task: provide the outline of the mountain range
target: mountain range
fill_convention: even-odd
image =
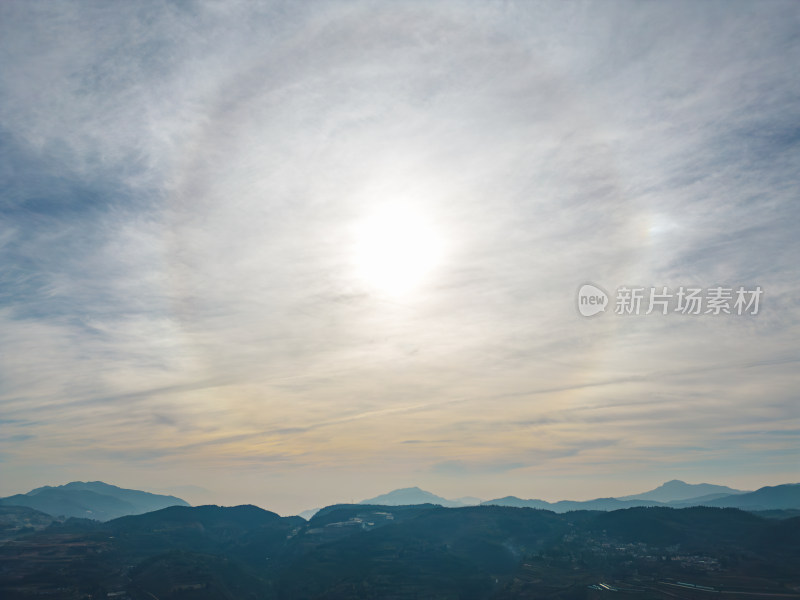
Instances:
[[[401,506],[431,504],[449,508],[486,505],[541,509],[561,513],[579,510],[610,511],[636,507],[661,507],[681,508],[695,506],[705,506],[725,508],[738,508],[750,511],[800,509],[800,484],[787,484],[761,488],[755,491],[745,491],[708,483],[692,484],[673,479],[654,489],[634,495],[579,501],[562,500],[555,502],[510,496],[484,501],[471,497],[448,499],[417,487],[402,488],[361,501],[359,505]],[[98,481],[94,482],[74,482],[59,486],[44,486],[26,493],[0,498],[0,506],[30,508],[54,517],[74,517],[105,521],[129,515],[137,515],[172,506],[190,506],[186,501],[178,497],[122,488]],[[320,509],[314,509],[299,513],[300,517],[309,521]]]
[[[800,508],[800,484],[787,484],[762,488],[752,492],[734,489],[726,486],[703,483],[691,484],[678,480],[671,480],[652,490],[638,494],[581,501],[564,500],[553,503],[538,499],[521,499],[513,495],[481,502],[476,499],[460,499],[450,500],[416,487],[398,489],[360,502],[364,504],[394,506],[431,503],[446,507],[461,507],[475,504],[534,508],[561,513],[578,510],[591,510],[608,511],[636,507],[656,507],[660,506],[678,508],[701,506],[740,508],[746,510],[779,510]]]
[[[74,517],[106,521],[124,516],[141,514],[171,506],[190,506],[187,502],[174,496],[155,494],[142,491],[122,488],[101,482],[73,482],[59,486],[46,486],[34,489],[25,494],[18,494],[0,499],[0,506],[21,506],[31,508],[55,517]]]
[[[117,598],[121,600],[241,599],[290,600],[309,599],[366,600],[428,598],[460,598],[466,600],[507,600],[536,597],[545,600],[596,600],[623,590],[630,600],[714,595],[719,600],[735,600],[739,597],[800,599],[796,565],[800,559],[800,483],[767,487],[751,492],[707,484],[689,484],[675,480],[642,494],[577,502],[549,502],[508,497],[471,506],[443,507],[479,501],[473,498],[450,500],[418,488],[403,488],[359,503],[324,507],[307,520],[298,516],[284,516],[253,506],[189,506],[177,497],[124,489],[100,482],[47,486],[0,500],[0,599],[27,600],[33,597],[71,598]],[[142,511],[111,519],[114,511]],[[52,518],[70,511],[83,518]]]
[[[512,600],[522,598],[549,600],[597,600],[619,595],[632,600],[663,598],[800,598],[796,567],[800,558],[800,517],[785,514],[768,518],[736,509],[699,507],[682,509],[641,507],[610,512],[582,511],[559,514],[551,511],[497,506],[446,508],[428,503],[421,505],[383,506],[364,504],[336,505],[323,508],[309,522],[299,517],[283,517],[254,506],[177,506],[103,522],[78,518],[17,531],[10,542],[0,544],[0,596],[5,600],[28,600],[33,597],[185,600],[307,600],[356,600],[413,599]],[[16,511],[19,519],[42,519],[28,509]]]

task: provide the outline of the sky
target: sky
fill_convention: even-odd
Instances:
[[[3,496],[80,479],[180,495],[192,503],[253,504],[285,514],[416,485],[446,497],[581,499],[639,493],[672,479],[723,484],[742,489],[800,481],[800,71],[800,5],[796,2],[335,2],[24,2],[0,2],[0,491]],[[578,290],[586,283],[608,294],[604,310],[589,318],[581,314]],[[679,312],[677,291],[700,288],[701,314]],[[715,288],[731,291],[730,314],[706,312]],[[641,310],[622,313],[621,288],[644,290]],[[760,303],[738,315],[733,301],[741,287]],[[672,294],[667,310],[647,311],[650,293]]]

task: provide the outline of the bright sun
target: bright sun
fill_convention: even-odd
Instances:
[[[442,243],[434,228],[419,214],[402,210],[388,210],[365,219],[356,226],[355,262],[359,277],[372,288],[391,295],[401,295],[415,290],[439,263],[442,256]]]

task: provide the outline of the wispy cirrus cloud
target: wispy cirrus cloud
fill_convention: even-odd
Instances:
[[[355,485],[364,497],[383,491],[356,481],[371,472],[380,489],[404,478],[435,485],[440,493],[493,495],[522,472],[574,490],[568,478],[597,472],[613,485],[651,470],[655,483],[692,463],[733,478],[729,455],[744,457],[747,467],[731,485],[782,481],[796,466],[796,440],[768,432],[792,430],[798,419],[794,380],[799,310],[797,289],[798,84],[792,70],[800,54],[796,33],[800,12],[794,3],[562,4],[380,3],[154,3],[143,7],[67,2],[56,5],[7,3],[0,10],[0,249],[0,402],[5,418],[0,444],[14,492],[54,474],[40,465],[50,461],[72,478],[103,478],[122,462],[132,485],[158,473],[156,487],[217,477],[236,499],[290,505],[317,493],[312,484]],[[443,261],[413,297],[393,298],[361,281],[352,261],[358,224],[376,212],[397,206],[425,215],[443,241]],[[607,286],[762,285],[764,306],[757,318],[614,317],[581,320],[574,308],[574,291],[587,280]],[[259,459],[266,479],[294,492],[260,496]],[[742,438],[745,423],[760,426]]]

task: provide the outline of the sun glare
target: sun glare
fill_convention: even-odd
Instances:
[[[381,213],[364,219],[356,228],[355,262],[359,277],[368,285],[378,291],[393,295],[406,294],[418,288],[440,262],[442,254],[442,243],[434,228],[421,215],[405,211],[395,210]]]

